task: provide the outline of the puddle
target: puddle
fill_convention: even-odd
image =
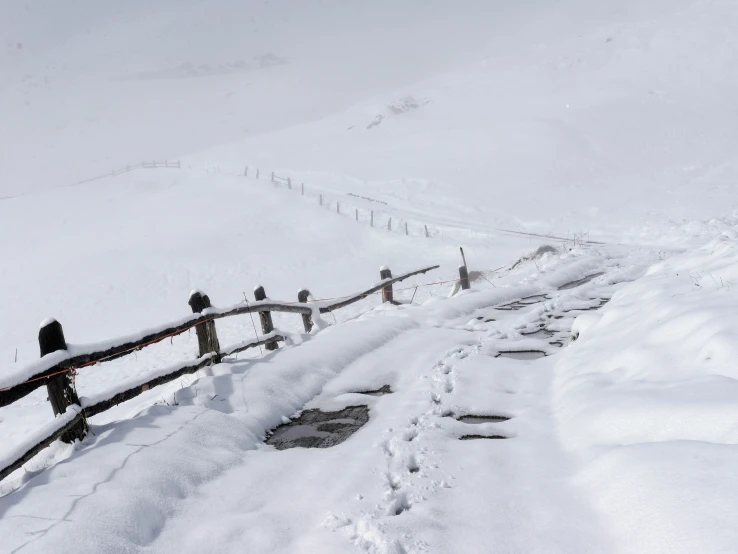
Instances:
[[[547,295],[534,295],[500,305],[494,308],[495,310],[510,311],[517,311],[533,305],[538,304],[550,299]]]
[[[474,415],[467,415],[457,418],[457,422],[458,421],[469,424],[497,423],[508,421],[510,418],[505,416],[489,415],[490,416]]]
[[[578,280],[572,281],[563,285],[558,288],[558,290],[565,290],[572,289],[587,283],[600,276],[604,274],[604,272],[600,272],[590,275],[586,276]]]
[[[517,302],[501,305],[495,308],[496,310],[503,311],[516,311],[521,310],[528,306],[528,305]]]
[[[390,385],[385,385],[380,388],[375,390],[363,391],[356,392],[355,394],[360,394],[374,396],[381,396],[387,394],[392,394],[393,392],[391,389]]]
[[[532,305],[543,302],[551,298],[544,294],[539,295],[534,295],[522,298],[517,302],[525,305]]]
[[[471,434],[469,435],[464,435],[460,437],[460,440],[467,440],[488,439],[506,439],[509,437],[498,435],[492,435],[488,436]]]
[[[495,358],[501,357],[505,357],[510,358],[516,360],[534,360],[546,357],[546,353],[542,351],[534,350],[526,350],[522,351],[499,351]]]
[[[541,339],[547,339],[553,337],[555,333],[546,329],[540,329],[535,331],[529,332],[521,332],[520,334],[527,337]]]
[[[327,448],[342,443],[369,421],[369,408],[365,405],[358,406],[350,406],[342,410],[334,412],[324,412],[317,409],[304,411],[300,417],[289,423],[281,425],[275,429],[265,442],[279,450],[298,447],[309,448]]]

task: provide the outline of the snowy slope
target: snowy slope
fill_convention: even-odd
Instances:
[[[322,332],[303,336],[298,316],[274,316],[278,327],[291,334],[291,345],[263,357],[257,350],[152,391],[92,419],[92,434],[80,445],[56,443],[0,485],[0,552],[454,552],[732,552],[735,486],[732,476],[732,329],[738,135],[734,123],[737,12],[731,0],[492,1],[224,0],[96,1],[0,0],[0,302],[0,366],[36,360],[38,322],[51,315],[62,321],[69,343],[86,343],[126,334],[186,315],[188,291],[202,288],[217,306],[236,304],[261,283],[271,298],[291,301],[302,286],[321,298],[350,293],[376,282],[380,264],[399,272],[439,262],[439,272],[407,282],[397,296],[413,306],[385,307],[373,296],[336,315]],[[330,449],[277,451],[263,442],[266,433],[307,408],[339,409],[358,402],[369,404],[370,421],[346,442]],[[176,361],[195,357],[196,339],[185,334],[123,359],[79,371],[79,395],[91,398]],[[1,458],[53,417],[43,389],[0,411]],[[472,270],[486,271],[469,292],[449,298],[463,244]],[[217,322],[222,344],[252,337],[258,324],[245,317]],[[84,179],[151,159],[181,160],[179,168],[144,169],[79,185]],[[549,356],[528,362],[496,356],[506,349],[545,351]],[[475,426],[451,416],[494,413],[511,420]],[[505,435],[507,440],[457,441],[472,426],[480,433]],[[293,191],[263,178],[272,171],[293,180]],[[356,393],[390,384],[394,393],[379,398]],[[559,291],[569,281],[595,275],[594,280]],[[579,339],[563,351],[572,323]]]
[[[646,277],[620,290],[600,314],[589,314],[575,325],[581,335],[557,365],[553,399],[558,421],[558,437],[580,464],[577,481],[603,516],[618,552],[702,552],[725,553],[735,551],[736,535],[734,524],[738,486],[734,469],[738,453],[736,362],[735,285],[738,281],[737,232],[733,229],[697,251],[652,266]]]
[[[258,360],[227,361],[167,398],[170,402],[123,415],[123,410],[92,419],[94,436],[75,448],[57,449],[53,467],[34,474],[44,463],[39,459],[17,478],[26,484],[0,499],[0,525],[11,552],[107,552],[244,552],[471,552],[524,550],[554,552],[608,552],[609,539],[586,495],[571,483],[572,465],[554,437],[549,391],[554,357],[529,362],[495,357],[502,349],[542,348],[554,355],[561,347],[523,334],[544,321],[548,328],[564,331],[579,312],[643,272],[643,266],[622,267],[625,257],[641,265],[649,259],[631,250],[577,249],[565,254],[550,254],[517,270],[519,284],[499,288],[485,287],[448,299],[431,299],[422,306],[381,308]],[[261,443],[266,432],[304,409],[334,410],[361,404],[369,405],[370,421],[344,443],[328,449],[278,451]],[[474,425],[457,421],[452,416],[491,413],[510,417],[509,422]],[[519,311],[495,310],[494,306],[544,292],[551,300],[532,302]],[[557,291],[558,287],[595,269],[606,274],[581,287]],[[502,434],[507,440],[459,441],[467,433]],[[393,393],[375,398],[358,392],[390,385]]]

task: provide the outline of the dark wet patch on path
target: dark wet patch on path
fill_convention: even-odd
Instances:
[[[365,405],[358,406],[350,406],[342,410],[334,412],[324,412],[318,409],[304,411],[299,417],[289,423],[278,426],[268,437],[265,442],[279,450],[299,447],[306,448],[327,448],[342,443],[369,421],[369,408]]]

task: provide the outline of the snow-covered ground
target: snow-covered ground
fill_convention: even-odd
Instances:
[[[91,434],[79,445],[56,443],[0,484],[0,552],[614,552],[735,552],[738,482],[732,477],[734,430],[732,371],[738,231],[735,110],[738,12],[732,0],[494,1],[394,0],[214,0],[106,1],[0,0],[0,363],[7,374],[38,358],[37,323],[57,317],[71,345],[121,337],[189,314],[188,291],[202,289],[218,307],[236,304],[262,284],[271,299],[293,301],[302,286],[324,299],[371,287],[384,264],[397,273],[437,263],[441,269],[398,285],[399,306],[382,305],[376,295],[325,318],[329,327],[304,335],[299,315],[275,315],[275,323],[291,340],[275,353],[252,351],[154,390],[91,419]],[[93,398],[182,360],[196,358],[197,340],[186,333],[128,357],[78,371],[79,396]],[[263,441],[275,427],[313,408],[335,411],[366,404],[369,421],[347,440],[331,448],[278,450]],[[43,388],[0,411],[0,460],[54,418]],[[253,337],[259,322],[245,315],[216,323],[222,346]],[[462,245],[472,271],[482,272],[469,293],[453,294]],[[177,168],[142,169],[81,184],[86,179],[147,160],[180,160]],[[499,421],[457,420],[467,415],[496,415]],[[272,170],[293,184],[269,183]],[[390,385],[391,395],[361,394]],[[457,440],[472,434],[507,438]]]

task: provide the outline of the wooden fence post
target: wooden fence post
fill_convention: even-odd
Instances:
[[[462,290],[469,290],[470,286],[469,277],[467,267],[463,265],[459,266],[460,285]]]
[[[382,290],[382,303],[393,302],[393,285],[388,283]],[[380,279],[383,280],[392,278],[391,270],[388,267],[384,266],[380,269]]]
[[[271,172],[271,182],[274,183],[275,181],[275,176],[274,172]]]
[[[80,401],[73,387],[73,376],[71,371],[52,376],[47,383],[48,397],[55,415],[64,414],[70,405],[79,405]],[[52,318],[41,323],[38,337],[41,357],[59,350],[67,350],[67,347],[61,324]],[[68,443],[83,439],[87,432],[86,421],[82,420],[71,429],[61,436],[62,441]]]
[[[339,214],[340,214],[340,205],[338,201],[337,200],[336,207],[336,213]]]
[[[405,234],[408,235],[409,235],[408,224],[409,223],[405,222]]]
[[[247,165],[245,168],[244,176],[247,177],[248,177],[248,169],[249,169]]]
[[[425,233],[425,237],[428,238],[429,238],[429,233],[427,225],[424,225]]]
[[[289,176],[287,179],[288,188],[291,190],[292,190],[291,178]]]
[[[460,252],[462,259],[463,264],[459,268],[460,282],[462,290],[466,290],[470,289],[470,285],[467,267],[467,264],[463,247],[460,247]]]
[[[355,209],[355,217],[356,221],[359,221],[359,214],[358,209]]]
[[[274,330],[272,316],[271,312],[265,311],[259,313],[263,334],[267,335]],[[263,286],[259,286],[254,289],[254,294],[256,301],[262,301],[266,299],[266,294]],[[274,341],[266,343],[265,348],[271,351],[276,350],[278,347],[277,341]]]
[[[304,183],[301,183],[301,195],[304,196],[305,194],[305,188]]]
[[[374,214],[373,210],[371,210],[370,219],[370,226],[373,227],[374,225]]]
[[[392,229],[392,219],[390,215],[388,222],[387,229],[389,231],[393,230]]]
[[[322,208],[323,205],[323,196],[321,193],[319,196],[319,203]]]
[[[257,167],[256,174],[256,179],[259,179],[260,175],[260,171]]]
[[[221,361],[219,356],[220,348],[219,342],[214,321],[209,321],[196,326],[196,333],[198,338],[199,354],[200,357],[212,352],[216,354],[214,363]],[[210,308],[211,304],[208,296],[201,293],[199,290],[192,291],[188,302],[191,308],[193,313],[202,313],[206,308]]]
[[[312,318],[310,314],[302,314],[302,318],[304,327],[306,333],[310,333],[312,329],[313,325]],[[310,293],[307,289],[303,289],[298,292],[298,301],[301,303],[307,303]]]

